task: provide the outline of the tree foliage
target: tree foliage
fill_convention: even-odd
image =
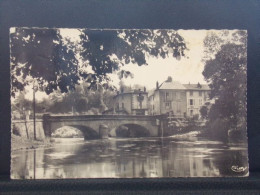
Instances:
[[[206,104],[202,106],[201,105],[200,112],[201,116],[203,119],[207,119],[208,117],[208,113],[210,108],[210,104],[208,103]]]
[[[66,92],[70,89],[74,89],[74,85],[77,84],[80,79],[78,72],[78,61],[75,56],[75,52],[72,48],[65,45],[59,32],[57,29],[53,29],[15,28],[14,32],[10,34],[11,43],[11,66],[12,96],[17,91],[24,90],[25,86],[30,84],[32,82],[37,82],[42,89],[48,94],[58,89],[62,92]]]
[[[31,110],[32,108],[32,102],[29,100],[25,98],[25,94],[24,92],[20,92],[14,100],[13,102],[12,100],[12,111],[17,111],[22,114],[27,110]]]
[[[109,87],[107,74],[115,70],[119,70],[120,66],[131,63],[135,63],[139,65],[147,65],[146,60],[148,55],[165,58],[169,55],[178,58],[184,55],[186,47],[184,40],[176,31],[158,30],[80,30],[81,33],[79,42],[72,41],[64,38],[59,29],[14,28],[10,35],[11,43],[12,96],[17,91],[23,90],[25,86],[32,82],[36,82],[42,90],[49,94],[55,90],[59,90],[63,93],[75,89],[75,85],[81,80],[89,84],[89,88],[96,87],[97,84],[102,84],[103,87]],[[122,75],[125,76],[132,74],[129,72],[123,72]]]
[[[219,52],[220,51],[222,46],[225,44],[231,44],[242,45],[246,46],[247,42],[247,35],[246,31],[240,30],[232,31],[226,30],[222,30],[217,32],[215,31],[209,31],[203,42],[204,46],[204,54],[203,61],[205,62],[209,60],[214,59],[218,51]]]
[[[76,89],[65,94],[60,98],[56,100],[56,95],[51,95],[52,101],[53,99],[53,104],[46,109],[47,112],[56,113],[74,113],[72,114],[78,113],[85,114],[83,113],[94,114],[100,114],[110,106],[111,106],[113,98],[115,94],[115,92],[108,89],[98,88],[100,89],[96,90],[88,89],[88,85],[84,84],[79,84],[81,85],[76,86]]]
[[[239,31],[233,34],[233,40],[230,42],[223,42],[219,49],[216,53],[214,57],[206,61],[205,67],[203,73],[203,74],[211,89],[210,98],[216,102],[211,105],[209,110],[207,111],[206,116],[209,120],[210,125],[216,124],[216,121],[222,121],[225,125],[228,131],[231,129],[236,130],[240,130],[245,128],[246,120],[246,88],[247,90],[246,81],[246,69],[247,60],[246,49],[246,45],[244,40],[246,40],[246,35],[245,31]],[[205,109],[200,110],[205,114]],[[212,41],[215,42],[216,38]]]

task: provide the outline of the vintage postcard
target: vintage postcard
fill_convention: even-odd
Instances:
[[[10,31],[11,97],[12,127],[11,154],[11,179],[102,178],[205,177],[249,176],[248,162],[246,93],[247,89],[247,30],[189,30],[153,29],[96,29],[34,28],[11,27]]]

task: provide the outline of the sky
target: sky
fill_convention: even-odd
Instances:
[[[138,84],[146,86],[148,90],[149,89],[155,88],[157,80],[160,83],[164,82],[170,75],[174,80],[178,81],[183,84],[190,83],[198,84],[196,83],[200,82],[201,84],[206,83],[202,74],[204,68],[204,64],[201,60],[203,56],[203,49],[204,51],[203,42],[204,38],[206,37],[207,31],[203,30],[178,30],[179,34],[183,37],[189,49],[186,53],[187,57],[183,57],[179,60],[172,57],[169,57],[165,59],[153,57],[149,57],[147,61],[148,66],[139,66],[135,64],[129,64],[121,69],[128,70],[134,74],[134,78],[127,77],[129,78],[123,80],[126,85],[131,85]],[[113,80],[113,84],[118,85],[119,80],[115,73],[110,75]]]
[[[148,57],[147,62],[148,66],[139,66],[136,64],[128,64],[121,69],[130,71],[134,76],[134,78],[127,77],[129,78],[123,80],[126,85],[133,85],[137,84],[146,86],[148,90],[149,89],[153,89],[155,86],[157,81],[160,83],[164,82],[169,75],[175,80],[180,82],[184,84],[189,83],[206,83],[203,77],[202,72],[204,68],[204,64],[201,60],[203,56],[203,41],[209,31],[205,30],[178,30],[178,33],[183,37],[186,42],[186,46],[190,50],[186,51],[186,56],[178,60],[172,57],[169,57],[165,59],[153,57]],[[79,31],[75,29],[61,29],[62,36],[71,38],[78,41]],[[112,80],[112,84],[118,87],[119,85],[119,79],[116,72],[109,75]]]
[[[145,86],[148,90],[155,88],[157,80],[160,83],[164,82],[168,76],[172,76],[173,80],[178,81],[183,84],[192,83],[196,84],[198,83],[205,84],[206,82],[203,77],[202,73],[204,68],[204,64],[202,61],[204,47],[203,46],[203,41],[209,31],[207,30],[178,30],[178,33],[184,38],[188,50],[185,51],[186,57],[183,57],[179,60],[172,57],[168,57],[164,59],[160,58],[152,57],[151,56],[147,58],[147,66],[139,66],[135,64],[130,64],[126,65],[121,69],[125,70],[129,70],[135,76],[132,78],[123,79],[123,82],[127,85],[133,85],[137,84]],[[80,31],[76,29],[60,29],[60,32],[63,37],[67,37],[75,41],[79,40]],[[108,76],[112,79],[112,84],[118,87],[120,81],[117,75],[117,72],[114,72]],[[47,96],[42,92],[36,92],[36,99],[42,99]],[[26,99],[31,99],[32,95],[32,90],[31,91],[28,86],[28,92],[26,95]]]

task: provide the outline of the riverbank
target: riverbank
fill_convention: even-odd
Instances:
[[[188,139],[192,141],[194,139],[201,134],[201,131],[190,131],[192,132],[180,133],[179,133],[175,135],[170,136],[170,137],[180,139]]]
[[[25,149],[33,149],[43,147],[49,147],[53,145],[49,140],[43,140],[45,141],[39,140],[34,140],[25,138],[20,136],[14,135],[12,135],[11,138],[11,151],[13,151]]]

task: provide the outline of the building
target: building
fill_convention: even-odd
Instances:
[[[187,110],[187,115],[190,116],[196,115],[199,114],[200,116],[200,107],[204,105],[206,101],[208,101],[210,90],[209,86],[207,85],[203,85],[199,83],[197,84],[184,84],[184,86],[186,89]]]
[[[209,85],[195,84],[182,84],[177,81],[173,81],[171,77],[168,77],[168,79],[160,85],[159,85],[157,81],[156,88],[153,94],[149,98],[149,115],[157,115],[166,114],[170,113],[176,116],[193,116],[200,113],[199,111],[201,106],[208,100],[208,96],[210,91]]]
[[[187,108],[186,93],[186,88],[180,83],[176,81],[173,81],[170,76],[167,81],[163,82],[159,87],[158,81],[156,87],[156,88],[154,92],[149,99],[150,100],[149,105],[150,110],[149,110],[151,115],[159,115],[169,113],[171,112],[172,114],[177,115],[183,116],[186,112]]]
[[[138,115],[148,115],[148,92],[147,94],[145,87],[143,91],[141,89],[125,92],[123,90],[114,97],[114,102],[113,111],[115,114],[119,114]]]

